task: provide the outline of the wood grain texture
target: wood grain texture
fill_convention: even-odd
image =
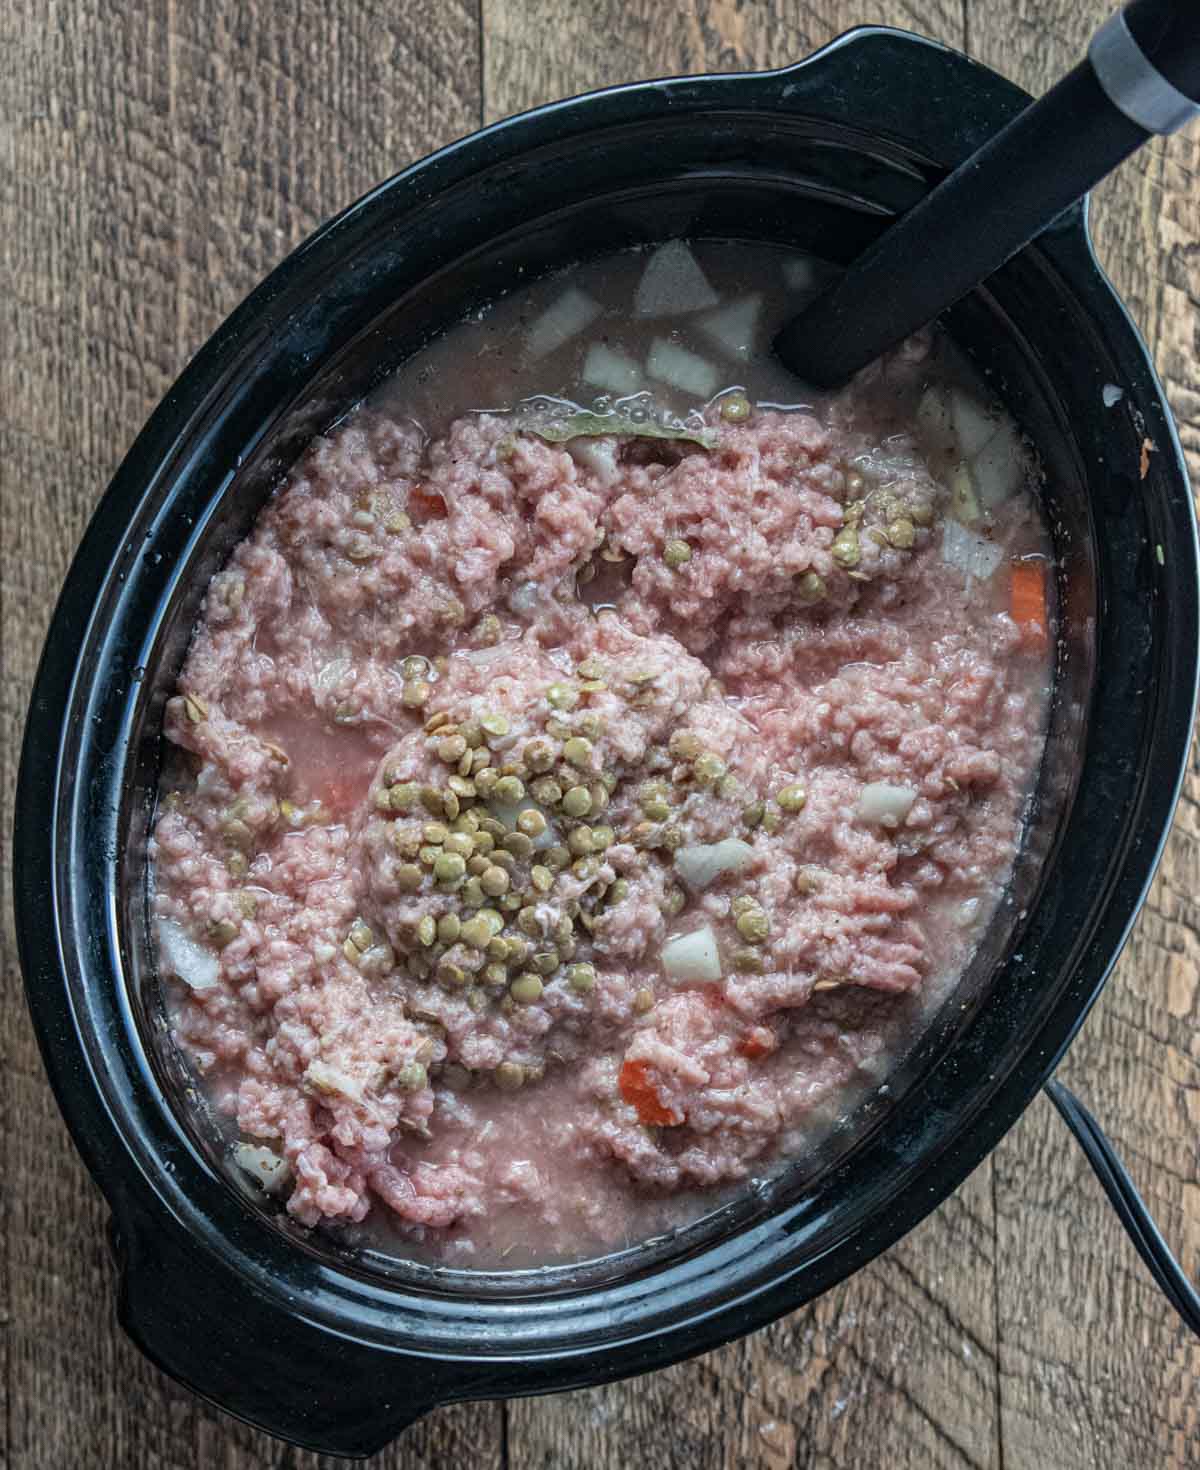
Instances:
[[[1006,1465],[1050,1464],[1068,1470],[1111,1465],[1194,1465],[1200,1458],[1200,1430],[1195,1389],[1200,1350],[1157,1293],[1053,1110],[1042,1100],[994,1154],[1001,1441]],[[1200,943],[1200,850],[1196,803],[1200,789],[1193,774],[1158,880],[1123,961],[1060,1073],[1107,1125],[1165,1231],[1194,1278],[1200,1271],[1200,1173],[1197,1162]],[[1133,311],[1155,354],[1200,469],[1196,356],[1200,295],[1195,137],[1154,141],[1095,192],[1091,225],[1100,259]],[[979,60],[1014,73],[1036,91],[1069,67],[1111,8],[1108,0],[1021,0],[1013,5],[970,4],[969,45]]]
[[[0,8],[0,469],[0,611],[4,826],[8,830],[17,739],[41,638],[70,554],[101,491],[147,414],[194,351],[247,291],[319,222],[411,159],[477,126],[480,113],[478,12],[472,0],[258,3],[236,0],[10,0]],[[71,1149],[46,1084],[23,1008],[13,950],[6,875],[3,991],[0,997],[0,1104],[5,1252],[3,1286],[6,1411],[0,1462],[17,1470],[310,1468],[319,1462],[230,1423],[147,1365],[114,1327],[112,1274],[103,1235],[107,1212]],[[437,1413],[377,1461],[392,1470],[429,1464],[499,1465],[501,1409],[485,1404]]]
[[[10,0],[0,11],[0,576],[0,803],[9,822],[17,740],[41,637],[69,555],[104,484],[147,413],[206,335],[253,284],[318,222],[411,158],[489,119],[571,92],[643,76],[785,64],[854,23],[886,21],[941,37],[1038,90],[1077,56],[1109,0],[598,0],[587,8],[546,0],[238,0]],[[472,1405],[435,1414],[373,1463],[382,1468],[455,1465],[601,1470],[643,1463],[670,1470],[971,1466],[999,1470],[1188,1466],[1200,1462],[1195,1384],[1200,1356],[1156,1295],[1049,1107],[1040,1102],[964,1187],[904,1242],[824,1300],[729,1348],[638,1382],[510,1406]],[[49,1094],[18,992],[6,874],[0,1036],[0,1359],[3,1369],[0,1463],[18,1470],[313,1469],[317,1464],[199,1404],[143,1362],[115,1329],[102,1204],[72,1152]],[[1108,1123],[1194,1277],[1200,1275],[1200,1031],[1200,766],[1193,773],[1158,884],[1124,962],[1063,1072]],[[1099,191],[1094,226],[1102,257],[1153,346],[1197,474],[1200,467],[1200,138],[1149,148]]]

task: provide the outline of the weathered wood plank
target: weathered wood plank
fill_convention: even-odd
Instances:
[[[1200,1456],[1194,1383],[1200,1352],[1154,1288],[1053,1110],[1043,1103],[1033,1108],[995,1155],[1002,1442],[1006,1466],[1193,1465]],[[1194,1277],[1200,1264],[1199,1172],[1196,1148],[1200,955],[1200,834],[1197,813],[1200,786],[1194,773],[1152,898],[1120,967],[1061,1072],[1108,1126],[1163,1227]],[[1200,379],[1195,371],[1200,294],[1195,138],[1187,137],[1150,145],[1096,191],[1092,227],[1101,259],[1154,349],[1197,469],[1200,465]],[[981,60],[1016,73],[1031,90],[1040,90],[1081,56],[1091,33],[1112,9],[1107,0],[1030,0],[1004,7],[970,0],[970,48]]]
[[[555,1399],[510,1404],[509,1443],[513,1464],[556,1470],[640,1463],[690,1470],[738,1466],[833,1466],[988,1467],[998,1463],[990,1167],[985,1165],[947,1207],[886,1257],[826,1299],[741,1343],[647,1379]],[[961,45],[964,39],[961,4],[603,4],[583,10],[558,0],[484,0],[484,100],[488,119],[577,91],[643,76],[773,66],[801,57],[852,24],[891,21]]]
[[[141,422],[195,349],[255,282],[315,225],[404,163],[478,124],[480,104],[478,14],[472,0],[275,5],[243,0],[15,0],[0,9],[0,337],[0,622],[4,829],[9,827],[16,748],[34,662],[65,566],[98,496]],[[20,1470],[64,1470],[317,1465],[203,1407],[147,1365],[116,1330],[112,1280],[103,1234],[106,1212],[66,1139],[42,1071],[19,992],[5,873],[5,966],[0,1005],[0,1093],[5,1253],[0,1351],[8,1353],[0,1462]],[[499,1464],[502,1411],[490,1404],[437,1414],[377,1462],[390,1467],[448,1463]]]

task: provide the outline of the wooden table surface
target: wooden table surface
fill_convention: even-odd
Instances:
[[[30,679],[59,583],[95,501],[142,422],[196,348],[257,280],[326,217],[410,160],[490,120],[561,95],[640,76],[782,65],[855,23],[887,21],[938,37],[1038,90],[1076,61],[1109,0],[568,0],[6,0],[0,8],[0,506],[3,799],[8,824],[16,751]],[[549,1399],[455,1407],[432,1415],[371,1464],[396,1470],[420,1467],[765,1467],[1001,1467],[1012,1470],[1200,1464],[1200,1353],[1151,1285],[1049,1105],[1041,1099],[961,1190],[901,1244],[824,1299],[744,1341],[649,1379]],[[310,1467],[320,1462],[225,1419],[149,1367],[115,1329],[104,1205],[72,1151],[45,1081],[20,994],[5,881],[4,987],[0,991],[0,1351],[4,1359],[0,1462],[17,1470]],[[1193,1277],[1200,1275],[1200,998],[1200,781],[1193,775],[1158,882],[1127,953],[1062,1072],[1107,1123]],[[1094,218],[1099,250],[1155,353],[1195,468],[1200,471],[1200,131],[1147,149],[1099,192]]]

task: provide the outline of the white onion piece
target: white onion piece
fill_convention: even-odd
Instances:
[[[890,828],[898,826],[908,815],[919,794],[911,787],[883,782],[877,782],[864,785],[856,812],[861,820],[878,824]]]
[[[206,991],[218,986],[219,960],[214,953],[194,940],[181,925],[171,919],[159,919],[158,930],[160,963],[166,972],[182,981],[194,991]]]
[[[264,1146],[238,1143],[233,1150],[233,1157],[238,1166],[253,1178],[267,1194],[274,1194],[289,1180],[291,1171],[286,1159]]]
[[[987,445],[972,462],[971,473],[978,499],[984,508],[992,510],[1013,496],[1020,488],[1025,478],[1026,464],[1020,437],[1012,424],[1003,424]]]
[[[596,342],[589,345],[583,363],[581,379],[584,384],[615,394],[626,395],[636,392],[642,385],[642,375],[640,365],[631,357],[602,343]]]
[[[616,440],[609,438],[597,438],[581,436],[566,443],[567,452],[577,464],[597,475],[603,485],[611,485],[619,476]]]
[[[754,848],[741,839],[729,838],[713,844],[696,844],[678,849],[675,854],[674,865],[681,878],[693,889],[704,888],[725,872],[744,872],[754,861]]]
[[[662,947],[661,960],[664,973],[674,980],[705,982],[719,980],[721,976],[720,954],[712,928],[706,926],[670,940]]]
[[[508,598],[509,605],[513,612],[520,616],[529,616],[535,611],[540,600],[540,591],[537,583],[532,582],[519,585],[512,590]]]
[[[972,459],[989,443],[998,430],[1000,422],[993,413],[976,399],[958,389],[951,391],[949,397],[949,411],[959,450],[965,458]]]
[[[934,386],[925,390],[919,403],[916,414],[917,422],[924,438],[931,446],[942,449],[952,448],[954,441],[954,433],[949,404],[945,393],[941,388]]]
[[[985,581],[992,577],[1003,560],[1003,552],[997,546],[953,520],[948,519],[944,522],[941,554],[943,561],[959,570],[966,576]]]
[[[309,1064],[304,1074],[305,1081],[317,1091],[325,1095],[340,1096],[356,1102],[363,1102],[363,1093],[362,1084],[347,1073],[317,1058]]]
[[[966,464],[960,463],[952,471],[950,477],[950,512],[953,519],[965,526],[974,526],[981,520],[982,514],[970,468]]]
[[[664,338],[655,338],[652,343],[646,366],[648,376],[680,391],[702,399],[710,399],[718,388],[719,378],[717,370],[709,361]]]
[[[724,306],[700,319],[697,324],[699,330],[725,354],[734,359],[747,360],[753,347],[762,303],[761,294],[753,294]]]
[[[529,328],[526,344],[530,357],[541,358],[558,349],[591,325],[602,312],[601,305],[576,287],[570,285],[543,313]]]
[[[692,252],[682,241],[674,240],[663,245],[651,255],[635,293],[634,312],[638,317],[654,317],[686,314],[715,306],[719,299]]]

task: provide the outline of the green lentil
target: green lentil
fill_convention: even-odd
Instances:
[[[413,709],[420,709],[427,703],[432,693],[432,687],[426,680],[417,678],[404,681],[402,689],[402,702],[405,707]]]
[[[444,813],[441,791],[431,786],[423,786],[420,791],[420,802],[432,816],[441,817]]]
[[[493,962],[485,966],[482,972],[482,977],[485,984],[493,988],[499,988],[507,985],[508,979],[508,972],[506,966],[499,962]]]
[[[538,893],[547,893],[553,885],[553,875],[548,868],[541,865],[534,865],[530,872],[530,880],[533,887]]]
[[[533,808],[529,808],[520,812],[517,818],[517,827],[519,832],[530,838],[535,838],[540,836],[545,832],[547,825],[546,817],[539,811]]]
[[[536,772],[545,772],[551,769],[555,763],[556,753],[552,745],[544,740],[537,739],[527,743],[523,751],[523,759],[530,770]]]
[[[440,823],[428,823],[423,828],[423,837],[426,845],[441,845],[445,843],[448,833],[446,826]]]
[[[594,988],[596,980],[595,968],[590,963],[582,962],[571,965],[567,972],[567,980],[571,989],[580,994],[586,994]]]
[[[525,787],[519,778],[513,775],[508,775],[502,777],[496,784],[493,792],[495,799],[504,804],[514,804],[522,800],[525,795]]]
[[[635,1014],[645,1014],[653,1007],[654,999],[652,990],[647,987],[642,987],[633,996],[632,1007]]]
[[[693,770],[697,780],[707,785],[715,784],[722,780],[726,774],[727,769],[725,763],[715,755],[707,752],[698,756],[693,763]]]
[[[239,925],[231,919],[227,918],[212,921],[208,927],[208,935],[218,948],[223,948],[235,939],[239,932]]]
[[[551,684],[546,691],[546,700],[555,710],[571,710],[575,708],[579,701],[578,691],[566,683],[557,682]]]
[[[431,715],[424,725],[425,734],[431,734],[450,723],[450,717],[447,711],[441,710]]]
[[[540,999],[544,990],[543,981],[539,976],[531,972],[523,972],[512,983],[509,988],[509,992],[513,999],[521,1004],[531,1004]]]
[[[479,878],[480,885],[484,893],[492,897],[499,897],[508,891],[511,879],[502,866],[492,865]]]
[[[576,767],[583,768],[589,767],[593,748],[591,741],[584,737],[571,737],[564,742],[563,749],[563,755],[567,762]]]
[[[743,939],[752,944],[762,943],[770,934],[770,924],[767,915],[759,907],[742,912],[736,919],[736,928]]]
[[[442,984],[457,987],[464,985],[467,980],[466,972],[458,965],[444,959],[439,962],[437,970],[437,977]]]
[[[474,853],[475,843],[471,835],[463,832],[455,832],[447,835],[442,846],[445,852],[457,854],[465,858],[470,856]]]
[[[447,785],[450,791],[460,799],[460,801],[473,799],[476,794],[474,783],[461,774],[459,775],[451,775],[448,779]],[[460,762],[460,772],[463,767]]]
[[[532,783],[531,794],[541,805],[553,807],[561,801],[563,794],[562,788],[557,782],[550,778],[543,777]]]
[[[428,1080],[427,1068],[419,1062],[412,1062],[400,1068],[395,1074],[395,1081],[402,1090],[415,1092],[421,1090],[427,1086]]]
[[[348,939],[361,951],[367,950],[373,942],[373,930],[360,918],[356,918],[348,932]]]
[[[414,782],[401,782],[391,786],[388,793],[392,810],[398,812],[408,812],[420,799],[420,787]]]
[[[439,740],[436,747],[438,758],[449,764],[458,762],[468,749],[467,741],[462,734],[455,734]]]
[[[671,539],[666,542],[662,555],[662,560],[669,569],[676,570],[690,561],[693,554],[692,549],[687,541],[679,539]]]
[[[656,796],[641,802],[641,810],[647,819],[656,822],[661,822],[670,817],[672,808],[669,802],[664,797]]]
[[[533,906],[525,906],[520,909],[517,915],[517,923],[522,932],[532,938],[543,938],[545,931],[545,927]]]
[[[630,886],[628,880],[619,877],[613,884],[608,892],[607,897],[610,904],[616,904],[625,900],[629,896]]]
[[[463,904],[469,907],[476,908],[482,906],[485,901],[485,896],[482,888],[480,875],[471,875],[459,891],[459,897]]]
[[[672,918],[678,916],[686,905],[686,896],[680,888],[673,886],[665,890],[662,902],[662,910],[665,915]]]
[[[437,937],[440,942],[447,944],[452,944],[460,938],[461,923],[457,915],[452,913],[445,913],[437,921]]]
[[[462,879],[466,874],[466,864],[464,858],[458,853],[441,853],[434,862],[434,876],[439,882],[452,883]]]
[[[781,789],[775,796],[775,801],[782,810],[789,813],[795,813],[803,810],[806,804],[806,790],[800,783],[793,783]]]
[[[510,723],[506,716],[500,713],[482,715],[479,721],[479,725],[484,735],[496,738],[501,738],[510,732]]]
[[[860,552],[858,531],[848,525],[838,532],[832,543],[831,553],[835,561],[844,569],[856,568],[860,559]]]
[[[504,1061],[497,1066],[493,1075],[497,1087],[505,1091],[513,1091],[518,1090],[523,1086],[526,1079],[525,1069],[521,1064],[509,1061]]]
[[[703,747],[699,737],[688,731],[675,731],[671,736],[668,747],[671,755],[680,760],[692,760],[701,754]]]
[[[544,950],[536,952],[533,956],[531,963],[534,971],[541,976],[549,976],[559,967],[560,957],[556,950]]]
[[[592,832],[588,826],[580,825],[569,832],[567,838],[567,847],[570,854],[577,857],[591,853],[594,846]]]
[[[719,411],[723,419],[731,423],[740,423],[749,418],[751,411],[751,403],[744,393],[735,392],[726,395],[720,400]]]
[[[461,923],[458,936],[462,942],[474,949],[483,950],[488,948],[493,934],[491,924],[478,913]]]
[[[576,726],[582,734],[593,740],[597,739],[603,731],[603,723],[597,715],[591,712],[587,712],[577,718]]]
[[[510,876],[516,871],[517,859],[505,848],[493,850],[489,856],[493,865],[503,868]]]
[[[514,831],[509,833],[504,837],[502,845],[505,850],[517,858],[528,857],[533,850],[533,843],[530,837],[520,831]]]
[[[805,604],[813,604],[823,599],[826,594],[826,585],[823,578],[818,573],[810,571],[803,574],[797,581],[796,587],[799,598]]]
[[[592,827],[592,838],[594,850],[603,850],[612,845],[616,837],[614,828],[605,824]]]
[[[893,521],[887,527],[887,537],[893,546],[899,549],[911,549],[915,540],[915,529],[911,520],[901,518]]]
[[[738,973],[749,974],[762,974],[765,970],[765,966],[761,956],[751,949],[742,949],[734,953],[733,960],[733,967]]]
[[[402,892],[412,894],[417,892],[421,887],[423,880],[423,874],[421,869],[417,864],[409,862],[398,865],[396,870],[395,879],[397,888]]]
[[[495,847],[496,841],[492,834],[481,829],[473,832],[472,837],[475,852],[479,854],[489,854]]]
[[[589,790],[582,786],[573,786],[562,796],[562,806],[565,813],[571,818],[581,818],[586,816],[590,813],[592,806],[592,799]]]
[[[432,946],[436,939],[436,924],[432,916],[427,914],[422,917],[417,926],[417,939],[423,947],[428,948]]]
[[[542,855],[544,866],[554,872],[560,871],[567,866],[570,860],[570,854],[565,846],[556,844],[544,851]]]
[[[477,795],[485,801],[491,799],[495,793],[495,789],[501,779],[498,772],[489,767],[478,771],[473,779]]]
[[[490,858],[482,854],[473,854],[467,861],[468,874],[479,878],[492,864]]]

